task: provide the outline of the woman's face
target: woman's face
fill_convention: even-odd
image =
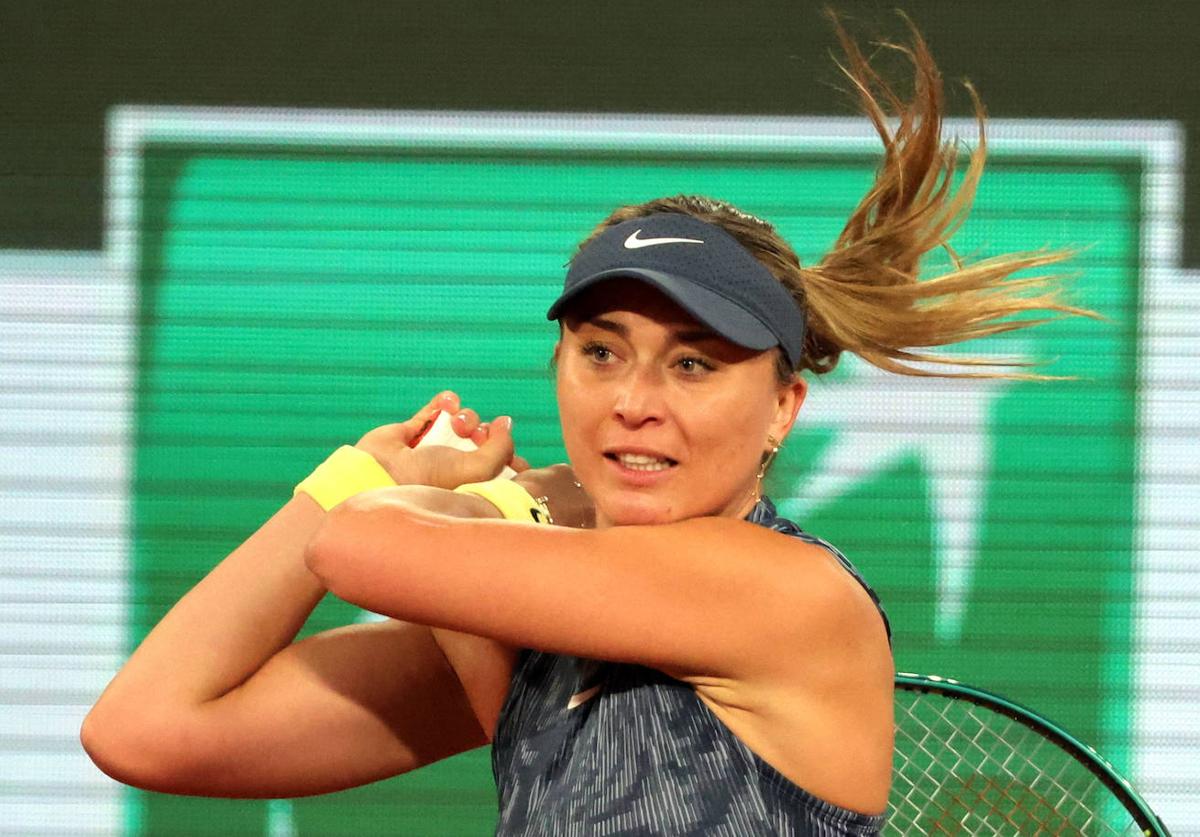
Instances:
[[[769,434],[782,441],[792,424],[806,392],[803,381],[781,386],[775,374],[776,351],[755,351],[735,345],[707,329],[662,294],[640,281],[619,279],[601,283],[581,297],[563,319],[562,340],[556,348],[558,401],[566,450],[576,475],[596,503],[598,526],[663,523],[700,516],[744,516],[757,500],[757,475]]]

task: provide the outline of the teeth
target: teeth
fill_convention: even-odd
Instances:
[[[667,460],[645,455],[629,453],[620,453],[618,458],[622,465],[633,470],[654,471],[665,470],[671,466]]]

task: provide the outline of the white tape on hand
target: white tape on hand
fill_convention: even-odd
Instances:
[[[475,451],[479,448],[471,439],[459,436],[453,429],[451,425],[451,414],[445,411],[439,411],[432,424],[419,439],[414,447],[419,448],[434,445],[446,446],[460,451],[467,452]],[[511,467],[505,466],[497,478],[512,479],[517,474]]]

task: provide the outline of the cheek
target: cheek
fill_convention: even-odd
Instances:
[[[695,438],[694,452],[703,457],[705,470],[715,473],[718,482],[739,481],[749,472],[757,472],[760,446],[757,441],[758,435],[750,423],[737,422],[728,425],[724,424],[715,427],[702,438]]]
[[[694,411],[692,435],[695,450],[703,453],[706,469],[717,471],[727,479],[739,480],[747,473],[756,474],[759,467],[769,426],[774,416],[773,403],[765,397],[731,400]]]
[[[588,398],[588,388],[573,380],[568,370],[564,370],[560,364],[556,380],[556,395],[562,436],[569,458],[574,459],[580,452],[583,446],[594,430],[596,422],[594,414],[597,408],[597,400],[594,393]]]

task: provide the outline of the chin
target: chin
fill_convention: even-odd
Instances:
[[[622,501],[602,505],[600,509],[611,525],[654,525],[670,523],[681,519],[685,516],[672,513],[670,506],[661,502],[656,502],[650,498],[631,501]]]

